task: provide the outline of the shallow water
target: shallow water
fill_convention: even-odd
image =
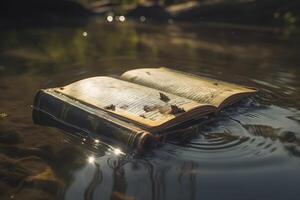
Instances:
[[[80,25],[67,27],[35,28],[29,27],[14,29],[1,29],[0,59],[0,197],[14,199],[53,199],[57,198],[72,199],[220,199],[298,199],[300,195],[300,85],[299,30],[289,27],[282,29],[260,29],[207,24],[193,25],[172,23],[162,25],[136,22],[110,23],[99,20],[92,20]],[[111,75],[116,76],[129,69],[140,67],[155,67],[163,66],[236,83],[260,88],[260,93],[224,110],[213,120],[200,127],[198,135],[187,143],[166,142],[156,149],[146,151],[141,155],[131,151],[121,150],[116,146],[103,143],[100,138],[91,144],[73,137],[69,134],[58,129],[33,125],[31,118],[31,106],[35,92],[41,88],[60,86],[87,77],[101,75]]]

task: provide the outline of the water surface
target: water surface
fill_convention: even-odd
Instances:
[[[1,40],[0,47],[0,194],[1,199],[11,198],[22,199],[54,199],[58,198],[71,199],[227,199],[298,199],[300,195],[300,84],[299,31],[291,27],[280,29],[262,29],[202,24],[197,25],[172,23],[163,25],[137,22],[114,23],[98,20],[92,20],[77,26],[30,27],[2,29],[0,33]],[[87,77],[102,75],[118,76],[126,70],[142,67],[158,67],[164,66],[226,81],[260,88],[260,93],[224,110],[213,120],[200,127],[197,136],[186,143],[166,142],[156,149],[145,151],[141,156],[131,151],[121,150],[116,146],[103,143],[100,137],[92,143],[76,138],[59,129],[34,125],[31,118],[31,105],[37,89],[59,86]]]

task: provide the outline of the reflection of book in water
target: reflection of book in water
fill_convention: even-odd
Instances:
[[[200,118],[212,113],[216,113],[222,108],[232,104],[244,97],[256,92],[256,89],[244,87],[215,80],[184,73],[165,68],[147,68],[143,69],[138,69],[125,72],[119,79],[101,76],[84,79],[63,87],[40,90],[35,99],[33,116],[35,122],[47,124],[50,120],[42,122],[41,116],[47,117],[61,124],[89,132],[100,133],[133,147],[137,146],[141,147],[147,138],[158,138],[167,130],[188,121]]]

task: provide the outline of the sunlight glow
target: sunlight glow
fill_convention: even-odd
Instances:
[[[82,33],[83,37],[87,37],[88,33],[86,32],[84,32]]]
[[[117,155],[123,154],[121,155],[125,154],[118,148],[114,148],[116,149],[113,149],[113,153]]]
[[[90,156],[89,158],[88,156],[88,162],[90,163],[94,163],[95,159],[95,157],[94,156]]]
[[[124,17],[126,16],[119,16],[119,21],[124,22],[126,18]]]
[[[110,16],[106,16],[108,17],[106,18],[108,22],[112,22],[113,20],[113,16],[109,15]]]

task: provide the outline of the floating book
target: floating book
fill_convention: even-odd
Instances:
[[[148,139],[159,138],[164,132],[185,122],[203,117],[211,113],[216,113],[221,109],[238,101],[242,98],[256,92],[256,89],[237,85],[181,72],[165,68],[145,68],[128,71],[121,75],[119,79],[109,77],[101,76],[84,79],[62,87],[41,90],[37,93],[34,104],[33,118],[36,123],[49,125],[50,119],[58,124],[72,127],[87,132],[98,133],[107,137],[112,138],[128,146],[141,148]],[[48,118],[45,122],[45,117]]]

